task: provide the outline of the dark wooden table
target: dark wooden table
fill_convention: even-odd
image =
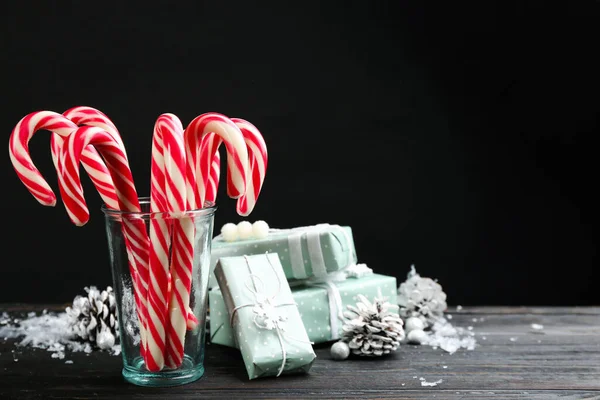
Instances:
[[[600,399],[600,307],[546,308],[466,307],[459,312],[450,309],[453,325],[464,327],[472,326],[478,345],[473,351],[461,349],[452,354],[427,346],[404,346],[392,356],[375,359],[352,359],[337,362],[330,359],[327,345],[316,346],[317,358],[309,374],[248,381],[239,351],[216,345],[207,345],[206,376],[190,385],[159,389],[138,387],[124,382],[121,376],[121,358],[102,352],[69,354],[67,358],[73,361],[72,365],[51,357],[49,352],[37,349],[15,347],[15,340],[0,339],[0,399],[110,398],[179,399],[232,398],[318,398],[463,399],[467,398],[536,399]],[[48,306],[0,305],[0,312],[7,311],[13,315],[30,311],[40,311]],[[442,383],[432,387],[422,387],[420,377],[431,383],[442,378]],[[533,330],[530,324],[542,324],[543,330]]]

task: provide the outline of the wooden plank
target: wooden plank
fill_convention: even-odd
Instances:
[[[465,307],[452,305],[448,307],[447,312],[451,313],[480,314],[507,314],[511,315],[522,314],[549,314],[553,315],[568,314],[581,315],[579,314],[590,315],[600,315],[600,306],[587,306],[565,307],[553,307],[531,306],[471,306]]]
[[[140,395],[150,399],[171,396],[184,399],[215,396],[227,398],[434,398],[452,399],[465,398],[525,398],[529,399],[570,398],[600,398],[600,318],[594,313],[575,313],[571,308],[518,313],[498,312],[497,308],[486,314],[484,307],[475,313],[462,312],[451,312],[453,325],[466,328],[471,326],[479,345],[472,351],[462,349],[453,354],[426,346],[406,345],[389,357],[374,359],[352,359],[340,362],[329,359],[328,345],[315,346],[318,357],[309,375],[288,376],[248,381],[239,351],[216,345],[208,345],[206,355],[206,375],[197,382],[180,387],[157,389],[141,388],[125,383],[121,377],[121,359],[100,351],[87,356],[82,353],[66,355],[74,364],[51,358],[47,351],[32,349],[14,349],[14,341],[0,341],[0,398],[69,397],[90,397],[109,398]],[[422,387],[421,378],[428,382],[443,381],[435,387]],[[21,313],[41,308],[18,306]],[[543,325],[542,331],[531,328],[533,323]],[[8,308],[0,306],[0,312]]]

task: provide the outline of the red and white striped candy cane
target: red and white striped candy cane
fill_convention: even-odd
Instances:
[[[18,176],[31,194],[44,206],[54,206],[56,202],[56,196],[33,162],[29,152],[29,142],[35,133],[41,130],[51,131],[55,137],[65,138],[79,127],[75,123],[62,115],[51,111],[37,111],[27,115],[20,120],[12,131],[9,141],[9,156]],[[86,170],[93,171],[90,175],[94,184],[107,204],[113,204],[114,193],[110,190],[112,183],[103,161],[94,148],[90,146],[84,150],[81,159]],[[53,161],[56,168],[57,161],[55,153],[62,141],[56,141],[52,147]],[[58,185],[63,184],[59,175]]]
[[[111,209],[117,209],[118,204],[112,180],[108,171],[101,158],[97,153],[93,146],[88,146],[82,158],[82,164],[88,173],[91,179],[94,183],[106,206]],[[78,106],[69,109],[62,114],[77,126],[86,125],[99,127],[114,135],[117,140],[122,143],[121,137],[114,123],[102,112],[94,108],[86,106]],[[64,141],[63,137],[53,132],[51,139],[51,152],[54,165],[56,169],[58,165],[58,158]],[[87,153],[90,152],[91,158]]]
[[[125,148],[113,135],[97,127],[84,126],[79,128],[69,136],[63,145],[62,155],[59,159],[59,171],[64,183],[61,187],[61,196],[69,214],[75,216],[72,220],[75,224],[83,225],[79,222],[88,220],[81,217],[86,215],[87,208],[81,184],[78,165],[82,157],[82,149],[91,144],[101,152],[105,161],[113,181],[118,201],[118,211],[141,212],[137,194],[127,159]],[[131,271],[136,297],[144,292],[143,283],[148,281],[147,271],[137,267],[147,260],[149,247],[145,224],[142,220],[132,220],[123,218],[123,228],[128,251],[132,251],[131,257],[137,261],[133,265],[130,261],[130,268],[138,268]],[[145,336],[145,324],[147,312],[144,303],[136,299],[136,304],[140,321],[140,334]],[[144,345],[140,352],[145,353]]]
[[[170,212],[179,216],[186,208],[185,153],[183,142],[183,128],[179,119],[174,114],[162,114],[157,120],[154,128],[152,145],[151,186],[151,212]],[[151,241],[150,262],[150,284],[148,288],[148,296],[149,326],[156,334],[148,337],[146,360],[146,367],[152,371],[159,371],[165,366],[165,357],[168,351],[167,347],[168,329],[170,291],[174,290],[175,283],[170,281],[169,253],[171,233],[171,224],[168,219],[160,218],[152,218],[150,222],[150,237]],[[176,253],[182,250],[177,246],[178,236],[182,234],[179,223],[175,222],[174,227],[173,260],[176,260]],[[184,335],[187,316],[187,305],[180,310],[184,323]]]
[[[245,120],[237,118],[230,119],[239,127],[244,137],[248,152],[249,164],[248,171],[250,175],[247,179],[246,190],[238,199],[236,208],[239,215],[246,216],[251,213],[255,205],[265,178],[268,159],[267,147],[263,137],[259,130],[252,124]],[[204,184],[198,184],[199,188],[204,188],[206,185],[206,200],[214,202],[216,198],[216,191],[210,191],[215,160],[219,155],[218,149],[222,141],[213,134],[208,134],[202,144],[199,168],[203,177],[208,176],[208,182]],[[228,188],[233,186],[228,175]],[[208,160],[212,160],[212,164],[208,166]],[[207,171],[210,166],[211,170]]]
[[[190,296],[192,281],[195,225],[192,218],[188,216],[180,216],[174,220],[171,268],[171,290],[169,302],[169,326],[167,334],[166,365],[172,368],[180,366],[183,361],[185,334],[189,326],[197,325],[198,321],[190,308]]]
[[[239,215],[244,216],[248,216],[253,210],[261,190],[266,174],[268,159],[267,146],[261,133],[254,125],[247,121],[239,118],[232,118],[232,121],[240,128],[247,146],[249,157],[249,169],[250,177],[247,182],[246,190],[242,196],[238,199],[236,208]]]
[[[67,179],[61,187],[61,193],[63,197],[63,202],[73,223],[79,226],[85,225],[89,219],[89,212],[83,194],[83,190],[79,181],[68,181],[74,179],[79,179],[79,175],[65,174],[62,178]],[[127,237],[129,248],[135,261],[136,267],[143,265],[147,265],[149,245],[148,240],[148,236],[142,222],[142,224],[137,224],[137,229],[130,230]],[[121,179],[121,185],[124,185],[120,189],[116,187],[116,182],[114,182],[118,201],[119,210],[139,212],[141,211],[138,198],[133,196],[133,192],[137,194],[133,180],[127,180]],[[97,127],[84,127],[101,130],[113,138],[115,145],[122,149],[123,158],[120,162],[124,167],[129,168],[126,152],[122,142],[113,135]],[[142,268],[138,268],[138,272],[143,284],[147,284],[147,272]],[[63,144],[63,157],[67,154]],[[111,171],[111,175],[114,181],[114,175]],[[80,160],[81,156],[77,158]]]
[[[140,350],[142,355],[145,353],[146,334],[146,321],[145,310],[147,310],[146,298],[148,281],[148,260],[136,259],[130,243],[126,240],[127,254],[130,266],[130,270],[134,284],[134,296],[138,313],[141,342]],[[120,145],[124,146],[120,133],[113,122],[106,114],[95,108],[87,106],[76,106],[65,111],[63,115],[79,126],[85,125],[98,127],[113,135],[115,139]],[[92,180],[105,178],[110,179],[109,197],[101,194],[106,206],[113,209],[118,209],[118,203],[112,180],[107,170],[103,173],[97,170],[94,172],[93,167],[86,169]],[[62,146],[62,140],[56,135],[52,135],[52,145],[56,141],[61,148]],[[144,238],[138,245],[148,244],[150,239]],[[53,159],[56,158],[53,146]],[[86,166],[84,158],[81,163]],[[92,145],[87,147],[95,150]],[[95,187],[100,191],[99,185]]]
[[[115,139],[122,145],[123,144],[121,136],[113,121],[105,114],[99,110],[88,106],[77,106],[69,109],[62,114],[79,126],[91,126],[98,127],[113,135]]]
[[[53,162],[57,171],[62,148],[65,138],[78,128],[78,123],[93,123],[93,121],[77,118],[73,121],[64,115],[49,111],[37,111],[29,114],[20,120],[12,132],[9,143],[9,151],[11,159],[19,177],[28,189],[41,204],[52,206],[56,203],[55,195],[34,165],[29,153],[28,146],[29,141],[38,130],[48,130],[52,132],[51,141],[51,150]],[[118,209],[118,202],[112,179],[103,159],[97,152],[93,146],[89,145],[83,151],[81,155],[81,163],[85,168],[106,206],[113,209]],[[62,190],[69,191],[64,183],[62,174],[58,173],[58,183]],[[136,278],[137,273],[132,270],[132,279]]]
[[[67,137],[62,149],[62,157],[59,157],[59,172],[63,178],[69,192],[62,195],[65,207],[71,210],[71,214],[76,216],[74,223],[78,224],[83,221],[87,222],[87,218],[80,217],[87,208],[80,179],[79,165],[81,161],[83,149],[91,143],[102,155],[113,181],[119,204],[119,211],[140,212],[141,210],[131,171],[127,160],[125,148],[115,140],[114,136],[98,127],[84,126],[79,128]]]
[[[152,317],[157,320],[156,325],[165,328],[166,347],[165,352],[165,365],[171,368],[179,367],[183,361],[185,333],[188,326],[193,327],[198,323],[189,307],[193,261],[193,246],[194,226],[192,218],[181,216],[187,207],[185,174],[186,174],[185,154],[183,142],[183,128],[179,119],[174,114],[163,114],[157,119],[153,136],[151,203],[152,210],[158,212],[170,212],[175,218],[172,224],[172,242],[170,272],[170,280],[166,280],[168,304],[162,303],[165,281],[165,277],[169,277],[168,252],[169,226],[166,220],[156,220],[151,226],[151,236],[156,242],[156,256],[164,255],[164,258],[151,256],[151,273],[153,277],[148,297],[151,308]],[[159,349],[155,343],[150,343],[148,348],[155,353],[157,360]],[[168,320],[162,321],[162,312],[168,310]]]
[[[228,118],[221,114],[211,112],[202,114],[192,120],[185,130],[184,136],[187,158],[187,195],[190,208],[201,208],[204,204],[205,199],[196,187],[203,183],[206,187],[207,175],[203,175],[202,166],[198,172],[196,166],[202,164],[202,160],[198,160],[202,141],[207,134],[213,132],[225,143],[227,155],[228,174],[231,184],[231,189],[228,184],[228,194],[233,198],[238,198],[245,192],[248,167],[248,153],[241,130]],[[210,163],[212,159],[206,161]]]

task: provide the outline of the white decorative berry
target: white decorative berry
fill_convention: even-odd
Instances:
[[[342,341],[338,341],[331,346],[330,352],[332,359],[337,360],[344,360],[348,358],[350,353],[350,349],[347,343],[346,343]]]
[[[227,223],[222,227],[221,232],[222,237],[223,235],[223,240],[227,241],[228,242],[232,242],[238,240],[238,227],[236,224],[232,223]]]
[[[257,220],[259,221],[255,221],[252,225],[252,234],[255,239],[263,239],[267,237],[269,233],[269,227],[268,225],[265,221],[261,220]]]
[[[238,233],[239,239],[244,240],[252,238],[253,232],[252,225],[250,222],[246,221],[240,221],[237,226]]]
[[[446,295],[443,291],[441,285],[429,278],[422,278],[416,271],[413,264],[406,280],[398,287],[398,304],[400,307],[400,314],[403,319],[414,317],[421,319],[424,323],[426,327],[431,325],[442,316],[447,307],[446,300]]]
[[[411,317],[407,319],[406,318],[404,328],[406,332],[409,332],[413,330],[423,330],[425,329],[425,325],[423,321],[417,317]]]
[[[416,329],[409,331],[406,338],[409,343],[416,344],[425,344],[427,340],[427,335],[423,330],[419,329]]]

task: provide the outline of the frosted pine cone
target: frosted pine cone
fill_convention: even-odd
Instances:
[[[398,289],[398,303],[400,307],[400,315],[405,319],[412,317],[416,317],[420,319],[424,322],[426,327],[431,325],[442,316],[447,307],[446,300],[446,295],[443,291],[441,285],[429,278],[424,278],[420,276],[412,265],[406,281],[401,284]]]
[[[74,299],[72,306],[66,308],[66,312],[69,318],[69,326],[73,335],[85,341],[90,342],[99,348],[104,349],[112,348],[119,336],[119,330],[117,320],[116,300],[112,289],[109,285],[102,293],[95,286],[83,288],[87,292],[87,296],[77,295]]]
[[[347,319],[343,326],[342,341],[347,342],[350,349],[353,354],[363,356],[380,356],[390,353],[398,348],[405,335],[403,327],[403,322],[397,312],[397,305],[389,303],[386,298],[380,295],[374,299],[372,304],[364,295],[358,295],[359,301],[355,306],[348,305],[344,315]]]

